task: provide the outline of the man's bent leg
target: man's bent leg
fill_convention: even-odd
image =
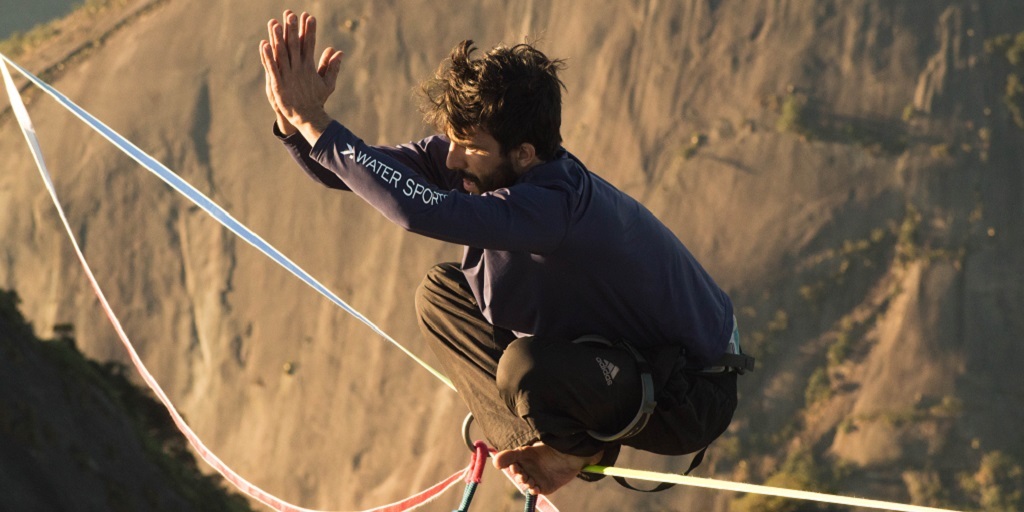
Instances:
[[[416,306],[422,332],[464,401],[492,444],[500,450],[531,444],[539,439],[538,433],[528,424],[509,410],[499,395],[495,381],[498,363],[505,348],[515,337],[510,331],[494,327],[484,318],[462,273],[457,264],[447,263],[432,267],[416,292]]]
[[[584,466],[597,463],[610,464],[618,453],[618,444],[597,441],[588,432],[610,435],[620,431],[636,417],[642,402],[642,388],[639,369],[635,357],[623,347],[529,337],[519,339],[510,344],[499,362],[497,374],[498,388],[508,408],[524,419],[539,432],[543,442],[497,453],[494,459],[495,467],[509,467],[518,480],[537,493],[549,494],[573,480]]]
[[[631,353],[621,347],[527,337],[512,342],[500,360],[497,373],[498,389],[508,408],[525,420],[540,433],[540,441],[564,453],[582,456],[590,456],[605,449],[607,444],[593,438],[588,432],[593,431],[603,435],[611,435],[622,430],[637,416],[642,402],[642,386],[637,361]]]

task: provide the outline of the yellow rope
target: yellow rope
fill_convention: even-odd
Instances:
[[[591,465],[583,468],[584,472],[650,481],[671,483],[704,488],[765,495],[876,509],[906,512],[957,512],[951,510],[873,500],[767,486],[695,477],[677,474],[655,472],[622,468]]]

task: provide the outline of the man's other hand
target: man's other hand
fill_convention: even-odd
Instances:
[[[313,145],[331,121],[324,109],[325,102],[335,89],[343,52],[327,47],[318,61],[314,55],[316,36],[316,19],[306,12],[298,16],[288,9],[283,15],[282,22],[275,19],[268,21],[269,40],[260,41],[261,60],[266,74],[266,90],[268,98],[278,117],[279,128],[287,135],[296,128]]]

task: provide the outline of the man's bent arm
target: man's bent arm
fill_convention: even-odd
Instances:
[[[482,248],[543,253],[553,251],[564,237],[569,223],[568,191],[523,183],[478,196],[471,195],[450,189],[446,190],[435,187],[426,178],[385,152],[367,145],[338,122],[332,122],[309,153],[315,160],[338,175],[349,188],[392,221],[407,230],[443,241]]]
[[[444,137],[435,135],[416,142],[411,142],[395,146],[372,146],[372,148],[385,154],[424,177],[427,181],[442,190],[456,190],[463,191],[461,178],[458,173],[447,168],[445,164],[449,143]],[[349,191],[349,187],[333,172],[322,165],[310,156],[312,148],[301,134],[296,131],[291,134],[285,134],[276,123],[273,129],[274,135],[283,143],[286,149],[302,170],[314,180],[330,188]]]

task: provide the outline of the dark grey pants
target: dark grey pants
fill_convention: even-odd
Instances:
[[[460,267],[452,262],[432,267],[417,290],[416,305],[422,332],[493,447],[502,450],[528,445],[539,440],[564,453],[589,456],[613,446],[617,454],[618,443],[601,443],[587,434],[588,430],[610,435],[621,430],[636,416],[641,404],[641,383],[635,359],[625,348],[538,337],[517,338],[511,331],[493,326],[482,315]],[[700,451],[726,430],[737,404],[735,373],[701,374],[684,371],[682,357],[675,361],[651,361],[658,370],[656,395],[658,406],[644,430],[620,444],[665,455],[678,455]]]

